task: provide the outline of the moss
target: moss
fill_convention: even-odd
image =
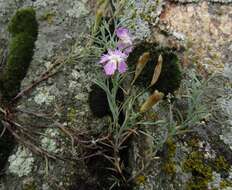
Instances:
[[[9,31],[13,36],[18,34],[21,33],[26,33],[35,38],[37,37],[38,29],[38,24],[36,18],[36,14],[33,8],[25,8],[23,9],[18,10],[11,20],[8,26],[8,29]]]
[[[26,184],[23,188],[23,190],[37,190],[36,184],[33,182],[32,183]]]
[[[193,151],[185,161],[183,165],[183,167],[184,171],[189,172],[191,172],[192,176],[191,180],[187,183],[187,185],[186,189],[189,190],[198,190],[207,189],[208,187],[208,183],[213,180],[212,172],[212,168],[208,165],[204,159],[204,154],[198,151]]]
[[[168,141],[167,139],[166,143],[168,150],[168,158],[171,158],[175,156],[176,152],[176,145],[173,139],[172,138],[168,138]]]
[[[232,180],[228,180],[224,179],[220,182],[220,188],[223,189],[227,188],[228,187],[232,187]]]
[[[16,95],[20,88],[21,81],[25,76],[33,55],[34,43],[34,38],[30,36],[29,37],[27,33],[20,33],[12,39],[10,46],[10,52],[8,56],[8,59],[6,67],[1,78],[2,85],[3,87],[2,92],[4,93],[5,97],[9,97],[11,98]]]
[[[192,147],[194,149],[198,149],[199,147],[199,138],[195,136],[194,136],[188,140],[187,143],[189,146],[190,147]]]
[[[7,59],[7,63],[2,74],[0,78],[0,90],[2,94],[4,100],[8,101],[18,94],[20,88],[21,82],[26,75],[28,68],[33,56],[35,46],[35,42],[37,38],[38,30],[38,24],[35,17],[35,13],[33,9],[28,8],[26,9],[22,9],[17,11],[15,15],[12,19],[9,25],[9,31],[12,35],[12,39],[9,46],[9,53]]]
[[[175,164],[173,161],[168,161],[170,162],[166,161],[164,165],[162,167],[162,172],[163,170],[166,174],[171,175],[175,174],[176,173],[176,169]]]
[[[213,165],[216,171],[219,172],[229,172],[230,168],[230,166],[223,156],[219,156],[219,157],[215,159],[215,161]]]
[[[71,107],[71,108],[68,109],[67,118],[68,121],[70,122],[74,122],[76,119],[77,114],[77,110],[76,109]]]
[[[140,75],[136,81],[135,84],[143,87],[145,86],[149,86],[150,83],[152,79],[155,67],[157,63],[159,55],[161,54],[163,58],[163,63],[161,73],[157,82],[151,88],[152,93],[155,89],[156,89],[162,92],[166,95],[169,93],[172,93],[179,88],[182,77],[180,68],[179,64],[179,60],[176,54],[169,48],[162,48],[157,45],[158,44],[152,43],[150,43],[144,42],[138,45],[137,45],[133,51],[129,56],[128,60],[128,64],[134,69],[138,59],[144,52],[148,52],[151,54],[151,58],[148,62]]]
[[[39,19],[39,20],[48,22],[48,24],[52,24],[54,18],[56,14],[53,12],[45,12]]]
[[[135,180],[135,183],[138,185],[145,184],[146,180],[146,177],[143,175],[138,176]]]
[[[173,139],[172,138],[168,138],[167,142],[166,140],[165,146],[167,150],[166,154],[165,157],[166,155],[164,162],[162,166],[162,171],[169,175],[174,175],[176,172],[176,168],[175,164],[176,164],[174,160],[173,162],[173,157],[175,156],[176,152],[176,145]]]

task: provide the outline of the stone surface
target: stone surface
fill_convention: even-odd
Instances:
[[[143,1],[135,0],[125,6],[124,14],[121,19],[136,15],[128,24],[131,28],[136,40],[146,39],[159,42],[163,46],[174,47],[181,58],[183,68],[192,68],[207,77],[210,73],[217,72],[217,77],[208,85],[212,88],[207,89],[205,98],[214,120],[209,120],[202,121],[202,125],[195,130],[197,137],[186,134],[175,142],[176,152],[171,158],[164,157],[172,147],[166,145],[164,149],[157,151],[160,142],[166,138],[167,130],[161,129],[145,131],[156,138],[142,137],[135,142],[133,159],[135,160],[135,172],[141,169],[144,165],[144,161],[150,163],[148,169],[141,173],[136,180],[138,189],[151,190],[187,189],[185,185],[191,178],[193,173],[184,171],[182,166],[192,151],[202,152],[205,160],[214,162],[217,157],[222,154],[231,166],[232,144],[232,105],[231,101],[232,47],[232,7],[229,0],[221,3],[214,3],[210,1],[192,1],[188,3],[181,1],[176,2],[147,0]],[[38,126],[36,143],[50,153],[54,153],[66,157],[73,158],[81,156],[77,145],[71,143],[72,139],[61,131],[57,131],[57,126],[61,125],[78,130],[94,129],[99,132],[103,128],[105,121],[94,118],[89,110],[88,101],[88,95],[92,81],[99,73],[93,65],[95,61],[79,61],[78,56],[84,54],[83,45],[83,36],[90,31],[90,26],[93,19],[93,1],[81,0],[38,0],[34,1],[28,0],[0,0],[0,50],[5,48],[9,39],[9,35],[7,31],[7,23],[17,8],[31,6],[36,9],[39,26],[39,35],[36,44],[35,54],[27,75],[22,84],[22,89],[26,87],[54,64],[54,58],[75,55],[68,63],[62,66],[57,74],[35,87],[18,102],[17,109],[22,111],[17,113],[17,121],[28,127]],[[19,144],[9,159],[5,176],[0,177],[0,190],[26,190],[30,189],[47,190],[68,189],[71,185],[77,189],[88,187],[81,181],[88,183],[96,183],[95,179],[91,179],[90,175],[86,170],[86,165],[79,160],[74,164],[65,160],[47,160],[42,157],[24,149]],[[220,183],[224,179],[221,171],[217,171],[213,167],[212,180],[208,183],[208,188],[221,188]],[[159,112],[158,117],[167,116],[168,106],[162,102],[151,111]],[[231,170],[226,173],[226,180],[231,180],[232,174]],[[149,117],[157,118],[156,113]],[[148,156],[154,151],[157,155]],[[141,98],[141,103],[146,97]],[[223,189],[230,189],[230,186]]]

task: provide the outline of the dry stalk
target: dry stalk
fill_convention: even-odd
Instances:
[[[54,63],[52,65],[47,71],[42,74],[41,75],[38,79],[34,81],[27,87],[17,94],[11,101],[11,103],[15,102],[17,100],[22,97],[22,96],[28,92],[33,88],[42,82],[53,76],[58,73],[60,68],[65,64],[67,60],[66,60],[62,57],[57,57],[59,58],[55,59]]]

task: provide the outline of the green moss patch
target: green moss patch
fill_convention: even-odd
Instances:
[[[176,145],[173,139],[171,138],[169,138],[166,142],[164,147],[166,148],[166,152],[164,160],[162,167],[162,171],[169,175],[173,176],[176,172],[176,166],[175,166],[176,164],[173,158],[175,157],[176,151]]]
[[[27,9],[22,9],[17,11],[15,15],[10,22],[8,29],[12,36],[12,38],[9,47],[9,53],[7,59],[7,63],[2,74],[0,78],[0,90],[4,100],[10,101],[14,96],[16,96],[20,89],[21,82],[26,75],[26,74],[34,53],[35,43],[37,38],[38,30],[38,23],[37,23],[34,10],[30,8],[25,8]]]
[[[26,75],[26,74],[34,53],[35,43],[38,33],[38,24],[36,20],[35,11],[31,8],[27,8],[18,10],[11,20],[8,26],[8,29],[10,33],[12,38],[9,45],[9,53],[7,56],[7,62],[3,70],[0,74],[0,86],[1,104],[7,103],[14,97],[15,97],[20,90],[21,82]],[[6,162],[14,146],[14,138],[8,130],[5,130],[4,134],[0,139],[0,170],[4,168]],[[1,122],[0,123],[0,135],[4,128]]]
[[[13,36],[18,34],[21,33],[26,33],[29,35],[35,37],[33,38],[37,38],[38,30],[38,23],[37,23],[35,10],[31,8],[26,8],[18,10],[11,20],[8,26],[8,29],[9,31]]]
[[[191,180],[188,183],[186,189],[189,190],[201,190],[206,189],[208,188],[208,184],[213,178],[212,173],[212,169],[208,164],[204,158],[204,154],[198,151],[193,151],[185,161],[183,165],[183,167],[184,171],[189,172],[191,172],[192,176]]]

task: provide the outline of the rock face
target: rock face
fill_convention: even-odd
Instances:
[[[88,97],[93,80],[99,73],[93,65],[95,60],[88,61],[88,52],[83,47],[85,43],[83,39],[90,33],[91,23],[94,19],[93,13],[94,1],[82,0],[7,0],[0,0],[0,62],[3,56],[10,38],[7,28],[8,22],[18,8],[33,7],[36,11],[37,19],[39,23],[39,31],[34,56],[27,74],[22,83],[21,89],[25,88],[34,81],[40,78],[42,74],[48,70],[59,69],[55,75],[40,83],[18,100],[16,107],[17,111],[15,121],[28,129],[34,130],[33,136],[35,144],[47,151],[49,154],[71,159],[74,163],[67,159],[47,159],[44,154],[40,156],[31,150],[19,144],[9,158],[4,170],[4,175],[0,175],[0,190],[21,190],[94,189],[97,182],[95,178],[91,176],[83,160],[75,159],[83,157],[82,152],[78,152],[78,143],[73,142],[73,137],[68,136],[66,131],[58,130],[61,125],[77,131],[85,131],[92,128],[100,133],[106,120],[95,118],[89,110]],[[135,189],[156,190],[165,190],[174,189],[179,190],[202,189],[232,189],[232,140],[232,66],[232,6],[228,0],[218,3],[207,1],[176,2],[156,1],[148,0],[144,3],[134,0],[132,4],[128,4],[121,19],[133,16],[129,23],[136,40],[148,40],[172,49],[179,55],[183,68],[192,69],[206,77],[214,71],[218,74],[209,82],[203,98],[211,114],[210,119],[205,118],[199,126],[193,128],[194,133],[175,137],[166,142],[163,149],[159,150],[155,156],[161,158],[152,160],[148,153],[158,147],[158,143],[165,135],[165,130],[157,130],[150,132],[155,138],[138,139],[133,145],[134,173],[145,162],[150,162],[150,167],[138,175]],[[154,109],[160,113],[157,115],[166,115],[165,106],[161,104]],[[181,110],[186,104],[182,101],[178,105]],[[86,56],[86,61],[80,58]],[[137,152],[140,157],[135,157]],[[193,85],[190,80],[189,86]]]

